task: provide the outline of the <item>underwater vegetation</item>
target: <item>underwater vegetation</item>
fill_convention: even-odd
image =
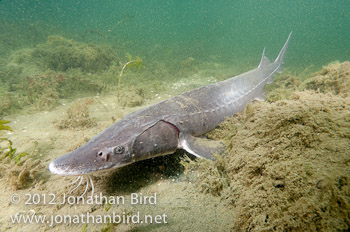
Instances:
[[[126,107],[134,107],[141,106],[144,102],[145,97],[145,93],[143,89],[138,87],[125,87],[127,86],[123,87],[123,94],[119,96],[119,102],[121,106]]]
[[[169,79],[175,80],[184,77],[184,72],[193,72],[199,62],[190,57],[184,59],[181,65],[174,65],[170,62],[161,63],[157,62],[145,64],[144,60],[139,56],[134,56],[120,48],[98,45],[76,41],[59,36],[49,36],[47,41],[28,48],[18,49],[11,54],[0,70],[0,115],[4,116],[25,108],[30,108],[30,111],[37,110],[50,110],[59,104],[61,99],[72,99],[89,95],[96,95],[108,92],[116,92],[119,103],[124,107],[134,107],[142,105],[145,99],[154,98],[156,92],[164,91],[164,87],[169,85]],[[177,66],[177,69],[169,69],[169,65]],[[198,87],[197,85],[188,88]],[[179,66],[183,67],[178,70]]]
[[[115,81],[115,74],[110,69],[114,64],[120,62],[116,53],[111,47],[96,45],[73,41],[59,36],[49,36],[47,42],[39,44],[32,48],[21,49],[12,53],[7,64],[0,70],[1,94],[0,113],[1,115],[12,112],[16,109],[20,109],[28,105],[34,105],[38,110],[49,109],[56,105],[61,98],[70,98],[79,95],[90,93],[97,94],[113,86]],[[133,59],[133,63],[137,63],[138,59]]]
[[[12,159],[16,162],[14,163],[18,163],[22,157],[29,155],[28,153],[22,152],[18,154],[16,153],[17,149],[12,146],[13,144],[14,143],[10,140],[4,137],[0,137],[0,142],[7,142],[7,146],[3,147],[5,148],[0,147],[0,160],[2,160],[6,158]],[[0,120],[0,132],[5,131],[12,131],[12,129],[10,126],[4,125],[10,123],[10,121],[2,120]]]
[[[68,108],[67,113],[67,117],[59,122],[55,125],[60,129],[73,128],[87,128],[92,127],[97,125],[96,120],[92,118],[89,117],[89,106],[93,104],[95,102],[93,98],[86,98],[88,99],[78,100],[72,103],[72,105]]]
[[[349,79],[350,73],[350,62],[347,61],[342,63],[336,62],[332,63],[327,66],[323,67],[322,71],[317,72],[314,77],[310,79],[305,82],[305,88],[321,92],[322,93],[331,93],[335,95],[339,95],[343,97],[350,97],[350,77]]]
[[[302,76],[300,77],[295,76],[289,73],[283,74],[285,75],[278,76],[274,82],[266,87],[266,91],[268,92],[266,100],[269,102],[275,102],[275,101],[289,98],[295,91],[311,90],[322,93],[330,93],[344,97],[349,97],[350,81],[350,62],[346,61],[342,63],[336,61],[324,67],[319,71],[310,75],[306,79]],[[304,81],[301,79],[305,79]]]
[[[118,102],[120,99],[120,93],[121,85],[121,81],[123,74],[124,70],[128,67],[129,68],[135,68],[139,69],[143,67],[144,66],[143,61],[139,56],[138,56],[134,58],[128,53],[127,53],[126,57],[128,60],[127,62],[123,64],[121,62],[120,65],[122,66],[118,79],[117,92],[117,96]]]
[[[59,84],[63,82],[65,78],[63,74],[47,74],[43,75],[36,75],[33,77],[26,76],[26,80],[27,82],[23,88],[26,93],[29,102],[39,109],[48,109],[51,107],[55,106],[59,99],[59,92],[58,90]]]
[[[7,178],[12,186],[15,190],[28,188],[36,184],[44,182],[43,181],[43,180],[41,172],[42,172],[44,167],[41,163],[41,160],[36,159],[32,157],[36,148],[38,144],[35,141],[34,144],[32,151],[29,155],[27,159],[23,159],[21,162],[17,163],[14,165],[10,163],[5,163],[6,165],[6,169],[3,173],[7,173]]]
[[[37,45],[31,48],[26,48],[17,50],[12,53],[7,62],[0,70],[0,115],[4,115],[15,112],[29,106],[33,106],[34,110],[49,110],[56,106],[60,101],[60,99],[69,99],[108,92],[117,91],[117,100],[124,106],[132,107],[142,105],[145,97],[144,87],[148,90],[153,89],[159,89],[160,81],[156,79],[154,71],[149,68],[144,68],[144,61],[138,56],[133,56],[128,53],[123,55],[111,47],[74,41],[60,36],[49,36],[46,42]],[[127,70],[128,72],[127,78],[124,77]],[[146,97],[154,97],[154,95],[150,94]],[[152,82],[148,81],[152,77]],[[140,76],[141,69],[143,73]],[[119,57],[126,57],[122,59]]]
[[[70,69],[79,68],[83,72],[96,72],[107,69],[111,66],[114,61],[118,60],[118,58],[114,51],[109,47],[100,46],[88,43],[82,43],[67,39],[63,37],[59,36],[49,36],[47,43],[39,44],[32,52],[32,58],[37,60],[51,70],[64,72]]]
[[[348,62],[331,64],[302,82],[288,74],[284,77],[276,78],[275,89],[271,92],[274,97],[272,103],[264,102],[255,102],[250,104],[245,111],[222,123],[219,128],[208,134],[209,137],[222,140],[227,144],[226,155],[219,157],[215,164],[201,160],[193,164],[188,160],[187,170],[196,170],[200,173],[198,187],[200,191],[216,196],[235,208],[237,215],[233,220],[234,231],[246,231],[250,230],[263,231],[315,231],[319,230],[336,231],[346,231],[350,226],[349,216],[350,202],[350,168],[349,164],[350,124],[350,108],[349,89],[344,88],[350,80]],[[290,94],[279,90],[277,86],[286,87]],[[323,83],[321,88],[316,87],[318,83]]]
[[[39,170],[42,169],[41,161],[32,158],[38,144],[36,141],[30,153],[22,152],[17,154],[17,148],[13,148],[13,142],[7,138],[1,137],[0,140],[0,145],[2,145],[2,142],[6,142],[7,146],[4,147],[0,146],[0,162],[0,177],[7,178],[10,183],[14,188],[15,190],[19,189],[23,189],[30,186],[30,184],[37,182],[39,177]],[[10,121],[0,120],[0,133],[4,131],[12,131],[12,128],[6,125]]]
[[[266,101],[270,103],[289,98],[295,91],[300,90],[301,90],[302,82],[300,78],[289,73],[285,73],[287,74],[281,75],[276,77],[274,82],[273,83],[266,86],[265,89],[267,92]]]

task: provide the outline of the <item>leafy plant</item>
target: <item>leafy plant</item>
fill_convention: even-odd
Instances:
[[[22,152],[18,154],[16,154],[17,149],[12,147],[13,143],[11,140],[3,137],[0,137],[0,142],[6,141],[9,144],[5,147],[0,147],[0,156],[1,154],[0,160],[4,159],[4,158],[8,157],[11,159],[13,159],[16,164],[19,163],[20,159],[25,156],[29,155],[28,153],[24,152]],[[4,124],[7,124],[11,121],[1,120],[0,121],[0,131],[13,131],[11,127]],[[37,141],[36,143],[35,141],[33,151],[30,153],[33,154],[37,145]]]
[[[4,125],[8,123],[11,121],[1,120],[0,121],[0,131],[3,130],[12,131],[12,128],[9,126]]]

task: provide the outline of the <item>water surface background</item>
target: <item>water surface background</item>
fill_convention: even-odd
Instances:
[[[280,0],[246,1],[204,0],[200,1],[190,0],[183,1],[139,0],[100,1],[96,0],[72,1],[60,1],[48,0],[44,1],[4,0],[0,2],[0,19],[2,23],[0,30],[2,38],[6,36],[9,44],[2,44],[2,56],[11,50],[45,41],[47,35],[59,34],[79,41],[108,44],[122,47],[129,52],[151,59],[160,61],[166,59],[175,62],[190,57],[200,60],[211,59],[215,58],[219,62],[235,65],[247,65],[247,69],[258,63],[264,45],[267,49],[267,56],[274,59],[290,31],[294,32],[286,60],[287,67],[294,70],[300,71],[311,65],[316,69],[335,60],[343,61],[350,58],[350,1],[344,0],[336,0],[284,1]],[[14,29],[9,31],[9,25]]]

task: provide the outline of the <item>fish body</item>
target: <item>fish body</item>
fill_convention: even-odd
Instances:
[[[274,62],[270,61],[265,55],[265,48],[258,67],[250,71],[217,83],[189,91],[128,115],[105,130],[77,149],[51,162],[49,168],[52,173],[63,175],[80,175],[102,170],[121,167],[138,161],[172,153],[179,149],[183,149],[195,156],[214,160],[213,154],[222,151],[224,147],[223,143],[198,137],[212,130],[227,118],[243,110],[248,103],[264,94],[264,86],[273,81],[273,77],[276,72],[281,72],[284,58],[291,35],[291,33]]]

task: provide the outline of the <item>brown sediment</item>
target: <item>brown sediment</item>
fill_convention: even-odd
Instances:
[[[138,88],[128,88],[126,89],[122,89],[122,91],[119,97],[119,101],[122,106],[125,107],[134,107],[141,106],[144,102],[144,94],[142,89]]]
[[[308,79],[305,83],[305,88],[308,89],[318,91],[322,93],[331,93],[335,95],[339,95],[345,97],[350,96],[350,62],[347,61],[342,63],[336,62],[330,64],[326,66],[320,71],[316,73],[312,78]]]
[[[169,222],[158,227],[153,224],[110,226],[106,224],[68,225],[73,230],[87,229],[97,231],[109,228],[122,231],[248,231],[297,231],[318,230],[322,231],[349,230],[350,155],[348,149],[350,142],[350,128],[349,98],[345,90],[333,92],[328,87],[323,90],[304,84],[321,75],[316,73],[303,82],[297,77],[290,74],[279,76],[268,91],[268,102],[254,102],[248,105],[245,111],[226,121],[207,136],[227,143],[226,153],[222,156],[217,156],[217,162],[198,160],[194,161],[184,160],[185,175],[181,175],[183,167],[177,163],[182,151],[176,154],[136,163],[115,171],[116,174],[106,173],[110,178],[96,174],[95,193],[114,196],[120,195],[128,197],[130,192],[140,192],[146,196],[156,192],[159,196],[157,205],[113,205],[109,207],[82,205],[71,207],[67,205],[53,207],[31,206],[35,211],[44,214],[73,214],[89,212],[96,215],[104,215],[111,212],[134,212],[139,211],[143,214],[168,214]],[[66,152],[74,149],[71,145],[80,146],[89,138],[112,123],[110,119],[114,117],[118,120],[135,109],[121,106],[121,102],[116,102],[114,96],[100,96],[100,103],[87,106],[90,116],[99,120],[98,126],[79,130],[58,130],[50,122],[61,120],[59,112],[65,111],[69,106],[60,106],[59,110],[23,118],[16,125],[18,131],[29,123],[27,135],[23,131],[18,138],[12,134],[16,144],[24,144],[35,138],[42,145],[44,167],[21,163],[14,168],[13,177],[15,181],[12,186],[20,192],[46,192],[67,193],[72,189],[68,184],[75,179],[48,174],[47,168],[48,162]],[[135,92],[142,87],[142,93],[154,101],[150,102],[146,99],[143,104],[157,103],[155,93],[165,93],[165,86],[155,87],[154,80],[148,82],[146,75],[134,76],[123,83],[123,91],[127,92],[132,84],[147,80],[147,87],[135,84]],[[3,162],[0,166],[2,186],[7,186],[12,166]],[[186,87],[167,93],[173,95],[190,86],[193,80],[196,85],[204,81],[203,77],[197,76],[192,80],[186,79],[181,85]],[[22,230],[23,224],[12,224],[8,226],[0,223],[3,229]],[[23,204],[12,205],[7,208],[15,213],[23,210]],[[6,189],[1,194],[6,204],[12,192]],[[67,226],[63,224],[53,228],[46,226],[47,230],[64,230]],[[78,196],[85,190],[83,185],[73,194]],[[43,229],[43,225],[32,225],[31,230]],[[45,173],[51,178],[46,182]],[[50,131],[49,136],[42,132]]]
[[[43,165],[42,165],[40,160],[35,159],[31,158],[26,158],[28,159],[24,159],[21,163],[16,164],[13,162],[8,162],[6,165],[5,163],[6,167],[4,170],[5,176],[4,176],[14,189],[14,190],[25,189],[33,186],[38,183],[42,181],[41,170],[43,169]]]
[[[93,98],[85,98],[87,99],[79,100],[76,101],[68,108],[67,113],[67,117],[57,123],[57,127],[60,129],[73,128],[87,128],[92,127],[97,125],[96,120],[92,118],[90,118],[89,113],[89,106],[95,103]]]
[[[301,88],[302,82],[297,76],[292,75],[289,73],[283,75],[277,76],[275,81],[271,84],[266,86],[265,89],[267,93],[266,101],[271,102],[276,102],[276,101],[289,98],[293,93]]]
[[[202,161],[193,165],[200,174],[198,185],[200,190],[219,197],[228,204],[235,207],[236,215],[232,222],[234,231],[318,231],[344,231],[350,229],[350,154],[349,150],[350,142],[350,103],[348,83],[349,79],[349,62],[331,64],[303,83],[295,82],[292,77],[282,78],[282,83],[277,83],[282,89],[286,87],[285,83],[298,83],[289,85],[291,92],[286,95],[281,89],[275,88],[275,98],[272,103],[262,102],[255,102],[250,104],[245,111],[229,119],[207,136],[222,140],[227,142],[226,155],[219,157],[217,162],[213,163]],[[291,91],[302,87],[316,91]],[[278,92],[283,93],[279,97]]]

